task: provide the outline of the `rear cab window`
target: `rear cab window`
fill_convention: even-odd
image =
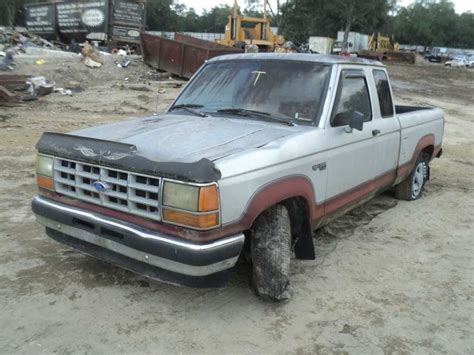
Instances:
[[[372,112],[369,92],[367,82],[364,71],[352,69],[345,69],[341,71],[338,85],[336,97],[331,117],[330,123],[332,127],[336,127],[348,125],[351,116],[354,111],[358,111],[364,115],[364,122],[372,121]]]
[[[394,113],[392,97],[390,90],[390,87],[387,75],[384,70],[374,69],[373,72],[374,79],[377,91],[377,93],[381,115],[382,118],[386,118],[393,117]]]

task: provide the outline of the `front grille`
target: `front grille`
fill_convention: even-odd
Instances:
[[[60,158],[55,158],[54,165],[54,175],[55,189],[57,193],[107,207],[113,209],[156,220],[160,220],[159,201],[159,197],[162,178],[132,173]],[[92,184],[98,181],[105,183],[109,186],[108,191],[99,192]]]

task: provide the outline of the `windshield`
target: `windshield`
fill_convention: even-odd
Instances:
[[[175,102],[174,106],[183,105],[197,107],[206,112],[233,112],[230,110],[238,110],[253,111],[268,114],[270,118],[286,119],[296,123],[304,122],[317,124],[330,71],[330,66],[317,63],[292,61],[288,60],[253,60],[249,59],[211,63],[206,65],[203,69],[190,83]]]

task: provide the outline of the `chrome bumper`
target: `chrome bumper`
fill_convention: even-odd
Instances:
[[[132,260],[175,273],[195,277],[202,277],[213,274],[232,268],[237,261],[244,243],[244,237],[242,233],[224,238],[207,244],[197,244],[189,242],[155,231],[147,230],[135,225],[64,204],[42,197],[35,197],[32,202],[32,207],[38,222],[46,227],[49,235],[54,239],[77,248],[86,253],[115,263],[132,270],[141,273],[133,268],[97,255],[97,250],[104,249]],[[83,242],[80,246],[76,246],[73,239]],[[88,246],[96,246],[88,249]]]

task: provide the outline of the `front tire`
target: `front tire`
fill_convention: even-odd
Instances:
[[[415,167],[413,170],[405,180],[395,187],[395,194],[398,199],[410,201],[415,200],[421,197],[423,188],[429,176],[429,164],[428,166],[429,158],[427,155],[422,153],[417,160]]]
[[[251,245],[252,269],[252,279],[255,291],[259,296],[276,301],[284,301],[291,298],[293,291],[289,281],[289,277],[291,253],[291,230],[289,214],[287,208],[282,205],[275,205],[263,212],[257,219],[252,229]]]

